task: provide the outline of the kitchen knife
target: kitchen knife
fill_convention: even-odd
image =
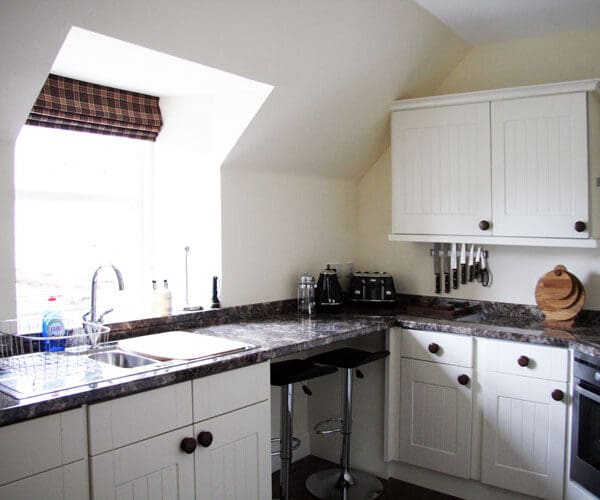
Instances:
[[[449,244],[442,244],[443,254],[443,261],[444,283],[444,289],[445,293],[450,293],[450,261],[449,248]]]
[[[482,286],[487,287],[490,285],[491,276],[486,264],[485,251],[482,251],[481,256],[481,264],[480,268],[481,282]]]
[[[460,255],[461,273],[461,284],[466,284],[467,282],[467,275],[466,254],[466,244],[462,242],[461,247]]]
[[[457,252],[457,248],[456,243],[452,243],[451,248],[451,260],[450,264],[452,271],[452,289],[458,289],[458,271]]]
[[[480,245],[477,249],[477,251],[475,259],[474,270],[475,278],[478,282],[482,282],[481,275],[481,260],[482,250]]]
[[[468,279],[471,283],[474,279],[474,250],[475,246],[473,243],[470,248],[469,254],[468,265]]]
[[[434,251],[433,255],[434,263],[435,285],[435,293],[440,295],[441,291],[441,267],[440,263],[441,253],[441,243],[434,243]]]

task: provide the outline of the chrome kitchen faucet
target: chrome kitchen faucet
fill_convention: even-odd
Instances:
[[[97,289],[97,278],[100,271],[103,267],[109,267],[113,269],[117,277],[119,290],[124,290],[124,283],[122,275],[118,268],[111,264],[106,264],[98,267],[93,275],[91,287],[91,307],[89,311],[83,315],[83,320],[92,323],[102,323],[105,315],[113,311],[113,307],[107,310],[97,317],[97,307],[96,303]]]

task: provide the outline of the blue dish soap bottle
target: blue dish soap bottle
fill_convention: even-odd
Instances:
[[[42,336],[50,339],[53,337],[61,337],[55,340],[44,340],[42,343],[42,347],[44,351],[54,352],[63,351],[65,350],[65,326],[63,316],[58,306],[57,299],[54,295],[48,298],[48,307],[42,318]]]

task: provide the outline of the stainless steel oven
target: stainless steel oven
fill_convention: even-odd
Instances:
[[[600,357],[595,357],[575,351],[574,360],[574,392],[571,449],[571,462],[570,471],[571,479],[584,487],[596,496],[600,496]]]

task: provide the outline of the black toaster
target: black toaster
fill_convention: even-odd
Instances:
[[[394,302],[396,294],[392,276],[385,272],[356,272],[352,274],[350,284],[350,297],[352,301],[369,302]]]

